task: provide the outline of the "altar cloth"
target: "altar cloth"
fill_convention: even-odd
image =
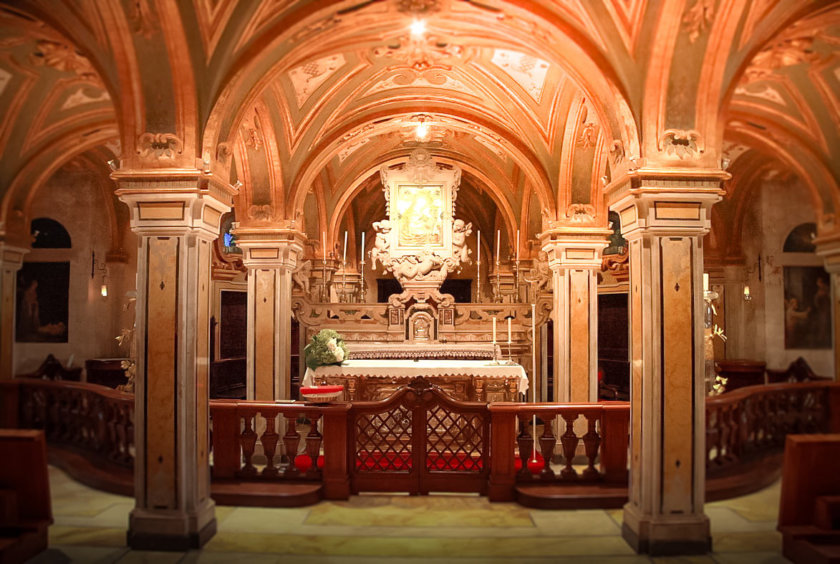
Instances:
[[[302,384],[304,386],[314,386],[316,377],[333,377],[346,376],[374,378],[403,378],[407,380],[419,376],[440,378],[461,376],[476,377],[482,379],[497,379],[516,378],[518,382],[518,393],[525,393],[529,388],[529,381],[524,368],[518,364],[495,364],[491,361],[483,360],[417,360],[395,359],[350,359],[340,365],[321,366],[314,370],[307,368]]]

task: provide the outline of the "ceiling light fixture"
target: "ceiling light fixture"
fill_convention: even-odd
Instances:
[[[426,29],[426,24],[424,20],[420,20],[414,19],[410,26],[410,31],[411,35],[415,38],[419,38],[425,33]]]
[[[424,118],[420,118],[419,122],[416,127],[415,134],[415,139],[420,142],[424,142],[428,140],[430,135],[430,130],[429,125],[425,122]]]

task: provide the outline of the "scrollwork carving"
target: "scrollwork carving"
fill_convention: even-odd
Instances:
[[[662,133],[659,138],[659,150],[664,152],[669,155],[675,156],[682,160],[687,159],[697,159],[702,151],[699,147],[701,139],[700,133],[695,130],[688,130],[668,129]]]
[[[153,133],[147,132],[139,135],[137,146],[137,152],[141,159],[169,160],[174,159],[176,155],[181,154],[183,150],[183,143],[175,134],[169,133]]]

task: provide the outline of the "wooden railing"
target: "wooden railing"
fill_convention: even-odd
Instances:
[[[322,405],[286,404],[264,402],[215,400],[210,402],[210,413],[212,422],[213,480],[218,479],[305,480],[322,481],[326,499],[346,499],[349,494],[349,477],[347,465],[347,414],[351,404]],[[296,462],[301,441],[305,443],[307,462],[302,471]],[[282,465],[276,464],[277,444],[282,440],[285,459]],[[258,469],[254,462],[258,439],[262,449],[262,468]],[[298,430],[298,420],[307,419],[309,432],[304,437]],[[282,437],[278,433],[285,428]]]
[[[840,432],[840,384],[820,382],[778,384],[744,387],[706,400],[706,458],[707,473],[712,476],[728,473],[739,465],[782,451],[788,434]]]
[[[630,409],[624,401],[593,404],[547,404],[493,403],[488,406],[490,417],[490,445],[488,493],[491,500],[511,500],[517,483],[573,484],[626,484]],[[348,424],[351,419],[351,404],[316,405],[214,400],[209,403],[212,428],[213,480],[280,481],[306,480],[322,482],[326,499],[341,499],[349,496],[351,475]],[[710,479],[748,474],[757,463],[781,452],[788,433],[840,432],[840,383],[811,382],[747,387],[706,400],[706,435],[707,473]],[[49,443],[94,455],[90,459],[108,461],[126,469],[134,466],[134,396],[93,384],[27,379],[0,380],[0,427],[44,429]],[[530,426],[535,415],[544,424],[535,446]],[[301,443],[308,463],[302,471],[296,464]],[[310,423],[308,434],[299,433],[298,421],[305,418]],[[282,442],[285,459],[278,465],[278,447]],[[535,466],[530,460],[535,449],[540,462]],[[562,468],[550,465],[560,459]]]
[[[513,500],[515,483],[536,482],[550,483],[563,482],[569,483],[590,482],[626,483],[629,430],[629,404],[622,402],[607,402],[596,404],[531,404],[497,403],[490,404],[491,422],[491,462],[488,494],[491,500]],[[537,439],[540,470],[536,472],[528,465],[535,449],[531,426],[534,415],[543,422],[543,432]],[[564,466],[558,474],[551,467],[558,441],[554,433],[554,420],[562,431],[559,441]],[[586,466],[581,472],[574,468],[581,442]],[[518,445],[520,467],[517,472],[515,449]]]
[[[0,422],[3,426],[30,429],[44,429],[48,443],[64,445],[90,453],[99,458],[126,467],[133,468],[134,456],[134,396],[98,385],[74,382],[27,379],[15,379],[8,381],[0,381],[0,409],[3,413]]]

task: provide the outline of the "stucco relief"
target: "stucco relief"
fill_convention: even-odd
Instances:
[[[337,54],[306,63],[289,71],[289,78],[295,92],[298,108],[302,107],[314,91],[320,86],[341,67],[345,64],[345,58],[343,54]]]
[[[701,137],[699,132],[695,130],[686,130],[668,129],[661,134],[658,140],[658,149],[668,155],[675,156],[681,160],[688,159],[697,159],[702,151],[699,147]]]
[[[88,87],[81,87],[67,97],[61,107],[62,110],[72,109],[72,108],[87,104],[109,101],[111,100],[109,93],[105,90],[101,90]],[[98,92],[98,94],[94,96],[90,96],[90,91]],[[2,88],[0,88],[0,92],[2,92]]]
[[[548,71],[550,67],[549,63],[541,59],[515,51],[503,49],[495,49],[491,62],[504,71],[532,97],[536,102],[540,102]]]
[[[778,90],[777,90],[768,84],[763,84],[758,87],[754,88],[743,86],[739,86],[734,92],[735,95],[747,96],[762,99],[779,105],[786,106],[787,103]]]
[[[686,10],[682,21],[683,29],[688,35],[689,41],[693,43],[712,25],[715,15],[715,0],[695,0],[694,4]]]
[[[181,153],[183,149],[183,142],[175,135],[171,133],[154,133],[146,132],[139,136],[137,144],[137,152],[141,159],[148,160],[169,160],[174,159],[176,155]]]

